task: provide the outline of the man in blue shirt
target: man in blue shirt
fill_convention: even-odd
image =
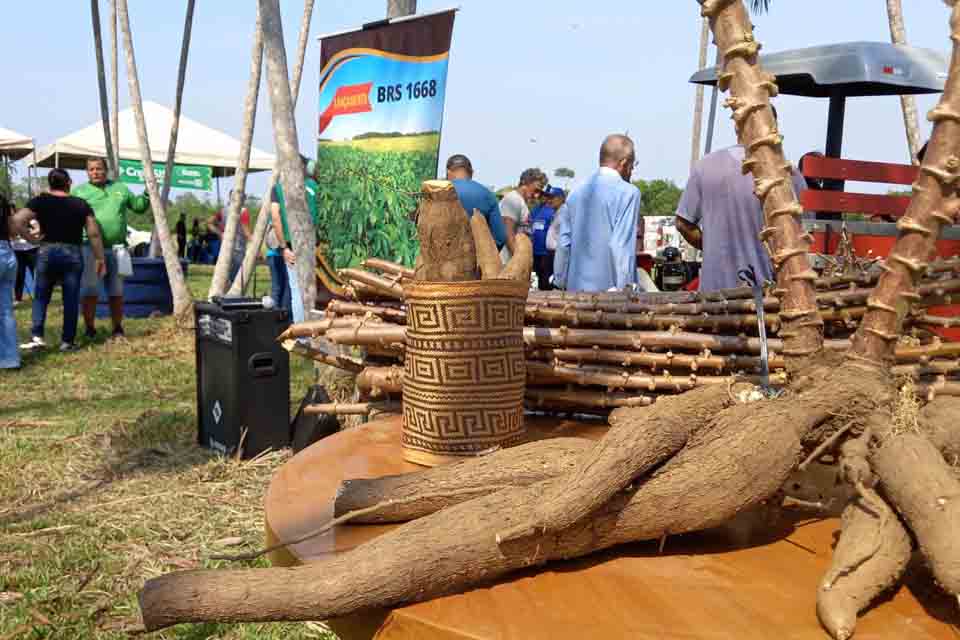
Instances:
[[[636,248],[641,195],[639,189],[630,183],[635,162],[635,149],[633,141],[625,135],[611,135],[606,138],[600,150],[600,168],[587,182],[575,190],[566,201],[567,215],[559,217],[560,229],[555,261],[554,285],[569,291],[601,292],[612,289],[621,290],[636,282]]]
[[[503,247],[506,241],[506,234],[499,207],[495,194],[485,186],[473,180],[473,169],[472,164],[466,156],[461,154],[457,154],[450,157],[447,162],[447,180],[452,181],[461,203],[469,219],[473,214],[474,210],[479,210],[485,217],[498,249]]]
[[[531,213],[531,225],[534,259],[534,267],[538,280],[538,286],[541,291],[553,290],[550,280],[553,275],[553,267],[555,251],[547,247],[547,235],[555,219],[555,214],[564,203],[565,193],[561,188],[547,186],[544,190],[542,203]]]

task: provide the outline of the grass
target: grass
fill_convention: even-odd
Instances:
[[[193,334],[176,328],[170,318],[125,321],[126,341],[107,341],[108,321],[100,320],[98,339],[91,342],[81,339],[79,351],[63,355],[56,351],[26,354],[21,371],[0,373],[0,640],[79,639],[112,640],[142,633],[136,594],[146,579],[174,570],[226,566],[206,559],[212,554],[257,549],[263,540],[262,500],[272,474],[290,455],[288,451],[273,452],[248,462],[220,457],[195,445],[196,432]],[[148,636],[174,640],[220,638],[233,640],[335,638],[320,624],[184,625]],[[291,397],[298,400],[315,375],[308,363],[292,358]],[[205,297],[213,268],[193,267],[188,280],[196,299]],[[58,296],[51,305],[47,328],[47,344],[58,344],[63,311]],[[21,341],[28,339],[30,312],[27,305],[16,310]],[[257,275],[261,294],[270,281],[265,268]]]

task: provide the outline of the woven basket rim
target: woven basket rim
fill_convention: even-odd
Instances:
[[[506,280],[488,279],[490,280],[478,280],[454,282],[408,281],[403,283],[404,299],[427,297],[431,298],[474,297],[481,295],[497,295],[526,300],[529,290],[529,284],[525,282]]]

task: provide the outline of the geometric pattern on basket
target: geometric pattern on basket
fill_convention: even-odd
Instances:
[[[404,447],[450,456],[474,456],[498,446],[506,446],[520,440],[523,434],[523,401],[526,379],[523,328],[525,316],[525,288],[502,283],[451,283],[449,287],[436,285],[414,286],[406,291],[408,328],[406,336],[402,442]]]
[[[435,453],[465,454],[481,452],[495,446],[511,442],[520,437],[523,431],[523,409],[495,409],[447,410],[423,409],[414,403],[405,401],[403,412],[404,425],[403,434],[404,443]]]
[[[525,381],[525,363],[522,352],[501,352],[465,355],[455,355],[440,357],[434,354],[424,354],[416,352],[407,352],[405,360],[405,376],[411,383],[415,382],[420,385],[453,386],[468,386],[480,393],[484,385],[500,385],[505,383]]]
[[[408,300],[410,329],[415,332],[465,335],[481,333],[510,332],[518,330],[524,325],[525,302],[512,299],[496,297],[478,297],[472,299],[434,300],[427,302]]]

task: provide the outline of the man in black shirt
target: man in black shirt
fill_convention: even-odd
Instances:
[[[84,265],[82,247],[85,231],[95,258],[95,268],[99,278],[105,271],[105,257],[100,229],[91,207],[82,199],[69,195],[72,183],[68,173],[61,169],[52,169],[48,175],[49,191],[30,200],[25,207],[32,212],[44,237],[37,256],[35,287],[32,312],[32,340],[20,347],[24,349],[37,349],[46,347],[44,339],[46,314],[54,287],[59,283],[63,292],[64,315],[61,351],[73,351],[79,315],[79,296]]]

